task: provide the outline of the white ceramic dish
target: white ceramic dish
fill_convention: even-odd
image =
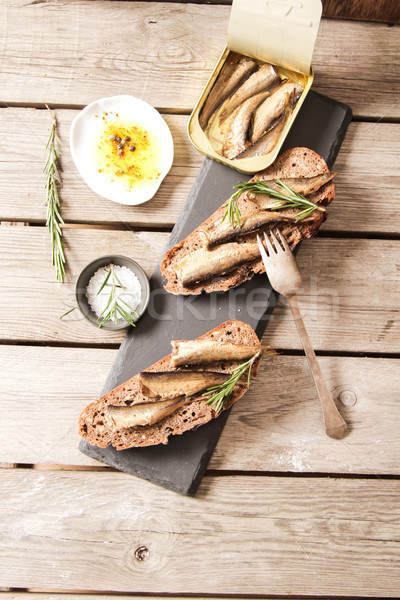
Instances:
[[[174,150],[172,136],[168,126],[157,110],[147,103],[140,99],[129,95],[120,95],[97,100],[89,104],[76,116],[71,125],[70,134],[70,147],[73,160],[80,174],[89,187],[101,196],[118,203],[128,205],[137,205],[147,201],[153,197],[172,166]],[[94,157],[94,149],[104,129],[104,121],[100,115],[117,115],[119,120],[131,123],[147,131],[159,146],[160,150],[159,170],[160,175],[155,179],[127,189],[126,185],[117,180],[112,180],[110,175],[100,172]]]

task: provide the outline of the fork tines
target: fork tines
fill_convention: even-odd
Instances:
[[[264,259],[265,248],[267,252],[266,258],[274,253],[276,254],[290,250],[287,241],[278,228],[276,228],[275,231],[271,229],[268,232],[264,232],[264,236],[265,246],[263,245],[259,236],[257,235],[258,244],[261,254]]]

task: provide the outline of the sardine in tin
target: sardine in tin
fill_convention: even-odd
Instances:
[[[190,117],[188,125],[188,134],[191,141],[198,151],[243,173],[255,173],[269,166],[276,158],[310,88],[313,80],[313,72],[311,60],[322,11],[321,0],[233,0],[228,32],[228,43]],[[249,158],[228,159],[221,154],[223,140],[215,118],[205,133],[199,124],[199,116],[202,108],[227,59],[231,52],[251,57],[260,65],[265,62],[272,64],[279,76],[283,79],[288,78],[301,85],[304,90],[285,123],[276,146],[266,154]],[[218,118],[219,109],[216,113]]]

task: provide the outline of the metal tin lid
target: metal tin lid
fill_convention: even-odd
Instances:
[[[322,11],[321,0],[233,0],[228,31],[228,47],[232,50],[245,55],[285,67],[306,74],[310,72],[312,55],[315,43]]]

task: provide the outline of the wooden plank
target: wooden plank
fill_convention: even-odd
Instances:
[[[85,457],[78,450],[79,439],[77,425],[79,415],[85,406],[99,397],[108,372],[116,356],[117,350],[104,350],[69,348],[22,347],[0,346],[0,351],[6,376],[0,383],[0,396],[7,406],[7,417],[1,421],[0,427],[4,452],[0,452],[2,460],[8,460],[7,456],[16,455],[15,463],[81,465],[99,465],[97,461]]]
[[[64,229],[65,248],[67,263],[67,275],[62,285],[56,281],[54,268],[51,264],[51,245],[49,235],[44,227],[0,227],[3,265],[0,285],[1,295],[0,340],[21,339],[19,340],[110,344],[122,342],[125,331],[114,332],[100,330],[86,320],[77,309],[62,319],[58,318],[70,307],[76,306],[74,288],[75,282],[79,273],[88,262],[100,256],[111,254],[127,255],[138,261],[150,276],[163,249],[168,234],[94,229]]]
[[[71,594],[65,593],[57,593],[57,591],[45,592],[35,588],[28,592],[14,592],[0,591],[0,596],[1,600],[141,600],[142,596],[115,594],[105,594],[75,593]],[[152,600],[165,600],[165,596],[159,595],[152,596]],[[240,596],[235,596],[235,600],[247,600],[248,596],[242,595]],[[196,600],[207,600],[208,596],[196,595]],[[325,598],[318,596],[319,600],[335,600],[332,598]],[[213,600],[223,600],[223,596],[216,596]],[[178,600],[180,596],[171,596],[171,600]],[[264,596],[262,600],[274,600],[273,598]],[[304,597],[302,598],[297,598],[297,600],[308,600]]]
[[[225,45],[230,6],[135,2],[69,2],[57,3],[2,0],[1,19],[5,26],[2,34],[3,66],[0,80],[1,100],[6,102],[63,104],[80,106],[111,93],[133,93],[158,107],[190,110],[195,104]],[[397,100],[400,89],[398,44],[400,31],[382,24],[328,20],[322,19],[313,60],[316,73],[315,88],[351,105],[356,115],[375,117],[400,117],[400,108]]]
[[[334,168],[338,173],[335,183],[336,197],[329,209],[328,219],[323,226],[323,230],[352,232],[398,233],[400,229],[398,205],[400,201],[400,172],[398,168],[400,156],[400,124],[353,122],[349,128],[336,162]]]
[[[255,470],[276,472],[325,473],[399,474],[396,464],[400,444],[397,430],[389,422],[392,418],[398,422],[395,417],[400,379],[399,361],[395,359],[377,359],[342,357],[317,357],[333,397],[348,426],[348,435],[341,441],[333,440],[325,435],[319,403],[307,360],[302,356],[277,356],[263,361],[260,373],[246,396],[234,407],[212,459],[210,468],[229,470]]]
[[[187,116],[181,115],[163,115],[169,126],[173,137],[175,154],[173,167],[153,199],[146,203],[135,207],[120,205],[101,197],[90,190],[81,177],[72,160],[69,147],[69,132],[71,121],[79,111],[67,110],[56,110],[56,115],[58,119],[60,136],[63,144],[62,151],[62,176],[63,186],[60,192],[62,203],[62,213],[65,220],[72,221],[98,223],[125,223],[137,226],[172,227],[180,212],[196,176],[203,158],[193,147],[186,134]],[[45,147],[47,140],[50,122],[49,115],[46,110],[14,108],[0,110],[0,128],[14,139],[19,148],[18,162],[5,144],[0,144],[0,194],[2,201],[0,211],[0,219],[28,219],[33,222],[45,222],[43,165],[46,159]],[[21,169],[25,171],[21,178]]]
[[[397,401],[400,382],[399,360],[391,359],[320,357],[320,363],[331,391],[349,426],[349,435],[341,443],[324,435],[319,406],[310,372],[305,358],[300,356],[278,356],[263,361],[258,377],[253,381],[251,389],[232,411],[209,466],[213,470],[316,473],[400,474],[398,458],[400,447],[397,425],[400,419],[400,408]],[[0,395],[3,411],[0,423],[0,455],[4,461],[42,465],[54,464],[91,466],[99,463],[78,452],[77,419],[84,407],[99,397],[107,373],[116,355],[115,350],[93,349],[4,346],[0,348],[0,361],[3,366],[3,376],[0,380]]]
[[[65,230],[66,252],[68,259],[68,275],[64,284],[57,283],[50,259],[50,243],[47,231],[41,227],[0,227],[0,239],[3,255],[3,270],[0,282],[0,339],[14,341],[50,341],[84,343],[119,343],[123,338],[124,333],[100,331],[82,318],[77,310],[60,320],[59,316],[69,307],[75,305],[73,285],[78,274],[85,264],[98,256],[111,253],[125,254],[137,259],[149,273],[153,269],[162,253],[168,234],[164,233],[71,229]],[[304,281],[299,295],[300,306],[313,343],[317,349],[368,352],[397,352],[399,347],[400,321],[398,316],[400,301],[397,269],[399,241],[315,238],[304,242],[298,254],[298,258]],[[264,340],[278,348],[301,348],[291,315],[281,301],[272,315]],[[249,313],[256,302],[266,303],[262,287],[258,297],[248,296],[246,309]]]
[[[1,585],[57,589],[166,594],[183,593],[198,594],[200,584],[202,594],[237,594],[272,595],[316,595],[397,597],[400,591],[398,578],[399,560],[400,513],[398,500],[400,481],[376,479],[371,480],[226,476],[205,478],[195,498],[185,498],[125,474],[116,473],[46,472],[19,469],[0,472],[3,491],[0,506],[7,518],[1,521],[2,543],[0,557],[2,566]],[[141,554],[145,561],[134,558]]]
[[[335,166],[339,174],[336,180],[336,198],[329,210],[329,217],[322,229],[334,231],[396,233],[400,230],[400,172],[399,168],[400,146],[400,124],[353,122],[350,127]],[[80,177],[71,158],[68,139],[70,123],[78,111],[71,110],[57,110],[61,138],[63,142],[63,186],[61,192],[63,217],[69,222],[114,223],[126,223],[134,226],[171,227],[176,221],[194,181],[203,158],[191,145],[186,135],[187,115],[164,115],[174,137],[175,153],[174,165],[154,198],[147,203],[136,207],[128,207],[111,202],[92,192]],[[0,109],[0,129],[12,137],[20,149],[18,162],[5,144],[0,145],[0,195],[2,199],[0,210],[0,219],[26,219],[32,222],[45,222],[45,213],[42,169],[45,159],[44,149],[48,134],[49,118],[47,111],[21,108]],[[225,195],[216,199],[216,206],[225,202]],[[22,163],[24,167],[24,177],[20,177]]]

